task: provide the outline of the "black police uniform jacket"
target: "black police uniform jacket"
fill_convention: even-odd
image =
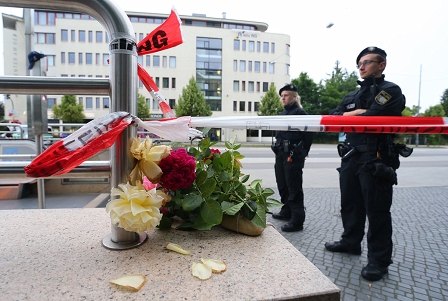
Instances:
[[[276,138],[276,145],[282,147],[284,140],[288,140],[291,145],[296,145],[303,141],[302,146],[304,150],[308,153],[312,144],[313,138],[313,132],[291,131],[277,131],[275,136]],[[278,115],[308,115],[307,112],[296,103],[284,106],[284,110]]]
[[[357,81],[361,88],[354,92],[347,94],[338,106],[329,113],[332,115],[343,115],[344,112],[349,112],[358,109],[366,109],[366,111],[358,116],[401,116],[401,113],[405,107],[405,98],[399,86],[393,83],[384,80],[384,75],[380,78],[369,78],[363,81]],[[386,136],[382,134],[346,133],[346,141],[354,145],[364,144],[368,138],[381,138]]]

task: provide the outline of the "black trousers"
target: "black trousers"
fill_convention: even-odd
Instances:
[[[281,199],[281,201],[284,205],[281,210],[281,214],[286,215],[292,214],[290,222],[294,224],[301,225],[305,222],[305,218],[304,195],[302,186],[303,184],[303,175],[304,159],[294,155],[291,162],[286,162],[289,156],[288,152],[279,151],[276,157],[274,166],[277,186]]]
[[[392,222],[390,210],[392,203],[393,190],[392,185],[394,184],[386,183],[373,176],[373,167],[371,161],[375,158],[365,153],[359,154],[345,162],[341,162],[340,175],[341,209],[341,214],[344,231],[342,235],[342,240],[353,247],[360,245],[363,239],[365,232],[365,222],[367,217],[369,222],[367,235],[368,255],[368,259],[370,263],[376,264],[386,267],[391,264],[392,250],[393,246],[392,239]]]

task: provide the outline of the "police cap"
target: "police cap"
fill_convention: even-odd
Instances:
[[[297,86],[296,88],[294,85],[290,84],[286,84],[284,87],[279,90],[279,94],[281,97],[281,93],[284,91],[289,91],[298,92]]]
[[[385,51],[377,47],[371,46],[372,47],[368,47],[361,51],[356,60],[356,64],[358,65],[360,58],[364,56],[364,55],[371,54],[376,54],[381,55],[385,60],[387,55]]]

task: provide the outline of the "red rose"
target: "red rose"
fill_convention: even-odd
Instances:
[[[179,189],[190,187],[193,183],[196,177],[196,163],[194,158],[187,153],[185,149],[181,148],[176,151],[172,151],[170,155],[160,161],[159,166],[162,170],[163,173],[160,181],[163,186],[164,187],[173,191]]]
[[[210,156],[207,157],[202,160],[205,162],[210,159],[210,160],[214,160],[213,159],[214,154],[221,154],[220,150],[219,149],[215,149],[211,148],[210,151],[211,152]]]

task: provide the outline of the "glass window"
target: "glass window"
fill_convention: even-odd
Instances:
[[[169,88],[169,78],[167,77],[163,77],[162,84],[163,86],[161,87],[165,88]]]
[[[248,61],[248,71],[251,72],[252,72],[252,61]]]
[[[233,84],[233,90],[235,91],[239,91],[239,81],[234,81]]]
[[[242,81],[242,91],[245,92],[246,90],[246,82],[244,81]]]
[[[268,82],[263,82],[263,92],[267,92],[269,88],[268,86]]]
[[[275,53],[275,43],[271,43],[271,53]]]
[[[75,38],[76,34],[76,31],[75,30],[71,30],[71,41],[74,42],[76,41],[76,36]]]
[[[260,82],[257,82],[257,92],[260,92]]]
[[[88,42],[93,42],[93,32],[92,31],[88,31]]]
[[[236,71],[238,70],[238,65],[237,60],[234,60],[233,63],[233,70]]]
[[[269,63],[269,73],[274,73],[275,71],[275,63]]]
[[[110,106],[110,102],[109,97],[104,97],[103,100],[103,108],[109,108]]]
[[[103,56],[103,65],[108,65],[109,55],[109,53],[104,53]]]
[[[252,103],[250,102],[248,102],[248,112],[251,112],[251,109],[252,105],[251,107]]]
[[[86,97],[86,109],[93,109],[93,98],[91,97]]]
[[[65,52],[61,52],[61,64],[65,64],[66,59],[65,58]]]
[[[83,64],[83,53],[78,53],[78,64]]]
[[[154,99],[153,100],[153,108],[151,109],[158,110],[159,110],[159,105],[158,100]]]
[[[174,109],[176,102],[175,104],[175,99],[169,99],[169,105],[171,109]]]
[[[91,53],[86,53],[86,64],[93,64],[93,54]]]
[[[246,61],[242,60],[240,60],[240,71],[246,71]]]
[[[263,62],[263,73],[266,73],[267,71],[267,63],[265,62]]]
[[[289,75],[290,69],[290,65],[288,64],[286,64],[286,70],[285,71],[287,75]]]
[[[253,41],[249,41],[248,44],[249,52],[254,52],[255,48],[254,50],[255,46],[255,42]]]
[[[95,100],[96,105],[95,108],[97,109],[101,109],[101,104],[100,97],[96,97]]]
[[[146,65],[147,67],[151,66],[151,56],[150,55],[146,55]]]
[[[174,88],[172,89],[176,88],[176,78],[172,78],[172,81],[171,88]]]
[[[239,110],[240,112],[244,112],[245,110],[245,101],[240,101],[239,104]]]
[[[44,25],[48,24],[47,23],[47,17],[46,12],[36,12],[37,14],[37,20],[35,22],[35,24]],[[37,21],[37,24],[36,22]]]
[[[160,65],[160,56],[156,55],[153,55],[153,66],[155,67],[159,67]]]
[[[95,61],[96,65],[100,65],[101,60],[101,56],[100,53],[96,53],[95,56]]]
[[[54,106],[56,105],[56,98],[49,98],[47,99],[48,109],[50,109]]]
[[[237,109],[237,101],[233,101],[233,111],[235,111],[236,113]]]
[[[254,102],[254,111],[257,112],[259,111],[259,102]]]
[[[254,83],[253,81],[249,81],[248,84],[248,91],[250,92],[254,92]]]
[[[138,56],[137,59],[138,64],[143,65],[143,57],[142,56]]]
[[[101,31],[96,31],[96,42],[103,42],[103,32]]]
[[[79,42],[85,42],[86,39],[86,35],[85,30],[79,30]]]
[[[263,52],[267,52],[265,53],[269,52],[269,43],[267,42],[263,42]]]
[[[254,64],[254,71],[256,72],[260,72],[260,63],[259,61],[255,61]]]
[[[143,40],[144,36],[143,33],[139,33],[139,41]]]
[[[155,82],[157,87],[160,87],[159,78],[160,77],[155,77]]]
[[[48,55],[46,56],[47,60],[47,66],[55,66],[55,55]]]
[[[234,50],[240,50],[240,41],[239,39],[235,39],[234,42]]]
[[[246,40],[243,40],[242,43],[242,51],[246,51]]]
[[[167,66],[167,57],[165,56],[161,57],[163,58],[162,61],[163,67],[166,68]]]
[[[61,41],[68,41],[68,30],[64,29],[62,29],[61,32]]]
[[[257,52],[260,52],[261,50],[261,42],[259,41],[257,41]]]
[[[174,56],[170,56],[169,59],[169,67],[171,68],[175,68],[176,66],[176,57]]]
[[[286,47],[286,54],[289,55],[290,55],[290,45],[287,44]]]

